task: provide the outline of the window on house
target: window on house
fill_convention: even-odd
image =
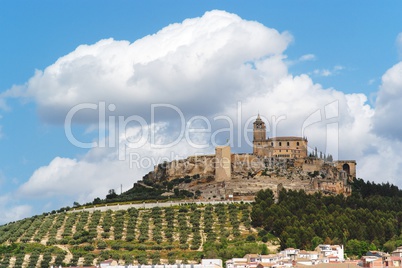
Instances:
[[[280,141],[279,144],[280,147],[282,145]]]
[[[297,142],[297,146],[299,146],[299,142]]]
[[[287,142],[287,146],[291,145],[289,144],[291,143]]]

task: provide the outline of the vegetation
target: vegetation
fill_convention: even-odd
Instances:
[[[346,253],[350,255],[359,256],[371,249],[378,249],[390,252],[402,244],[402,192],[395,186],[388,184],[377,184],[363,181],[357,178],[352,184],[353,194],[347,198],[342,195],[334,196],[323,196],[320,192],[310,196],[303,191],[280,191],[277,204],[274,200],[274,196],[271,190],[260,191],[257,195],[255,203],[253,207],[251,216],[253,226],[262,228],[266,231],[259,234],[264,237],[269,233],[279,238],[282,249],[289,247],[308,249],[314,249],[318,243],[337,243],[344,244]]]
[[[91,265],[110,258],[116,259],[123,263],[155,264],[164,259],[172,264],[179,260],[187,261],[200,259],[207,256],[211,257],[217,254],[224,256],[233,256],[225,252],[235,248],[241,248],[235,252],[245,252],[249,248],[253,248],[253,252],[261,252],[261,241],[251,241],[245,244],[243,242],[250,235],[256,236],[256,232],[249,227],[251,204],[212,205],[200,206],[189,204],[190,205],[176,206],[163,208],[157,207],[150,209],[138,209],[132,208],[128,210],[112,211],[77,212],[43,215],[0,226],[0,267],[9,267],[11,258],[15,258],[15,267],[49,267],[53,265],[71,266],[76,265]],[[69,251],[60,249],[57,245],[61,245]],[[245,220],[246,224],[241,223]],[[66,258],[71,253],[70,257]]]
[[[322,243],[343,243],[348,256],[360,256],[370,249],[383,250],[389,252],[402,245],[402,191],[390,184],[377,184],[357,179],[352,184],[353,192],[351,196],[325,196],[321,194],[308,195],[302,191],[281,191],[276,201],[271,190],[259,191],[253,204],[203,205],[198,206],[194,204],[161,208],[120,210],[122,211],[67,212],[62,211],[41,215],[0,226],[0,267],[38,267],[86,265],[96,264],[106,259],[113,258],[124,264],[134,263],[145,264],[159,263],[162,259],[171,264],[179,260],[186,262],[191,260],[198,261],[202,258],[220,258],[225,259],[242,256],[248,253],[268,254],[267,242],[282,248],[291,247],[311,249]],[[198,178],[183,178],[183,183]]]
[[[155,201],[162,200],[166,200],[170,197],[162,194],[169,192],[172,199],[179,199],[177,200],[192,198],[197,198],[202,194],[199,190],[194,193],[190,191],[177,188],[181,184],[187,184],[194,181],[200,182],[201,175],[197,174],[191,176],[188,175],[182,178],[177,178],[170,181],[166,181],[156,182],[149,179],[147,175],[143,177],[143,180],[135,184],[134,187],[123,193],[117,194],[114,189],[110,189],[105,199],[96,198],[92,201],[82,206],[93,206],[103,204],[116,203],[151,200]],[[78,202],[74,202],[72,207],[77,207],[81,206]],[[71,208],[67,207],[60,210],[57,212],[62,212],[63,210],[68,210]],[[163,163],[159,168],[163,167],[167,163]],[[213,177],[207,179],[207,181],[213,180]]]

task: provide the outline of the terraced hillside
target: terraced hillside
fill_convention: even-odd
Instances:
[[[184,262],[189,261],[198,261],[203,257],[216,257],[229,258],[250,250],[259,251],[261,247],[255,241],[256,235],[250,224],[250,214],[251,208],[250,204],[208,205],[200,205],[191,204],[182,206],[146,209],[138,209],[132,208],[128,210],[63,213],[37,216],[6,225],[0,227],[0,267],[50,267],[50,265],[91,265],[110,258],[118,260],[123,264],[134,263],[146,264],[167,263],[174,263],[179,260]],[[220,256],[216,256],[218,247],[228,250]]]

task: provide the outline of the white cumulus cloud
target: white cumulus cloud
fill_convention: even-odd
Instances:
[[[118,142],[115,147],[102,148],[98,147],[89,150],[87,154],[79,159],[74,159],[58,157],[54,158],[48,165],[38,168],[32,175],[27,182],[20,187],[17,194],[22,197],[47,198],[51,199],[63,196],[68,196],[81,203],[90,201],[97,197],[104,198],[109,189],[114,189],[119,193],[121,184],[125,191],[132,187],[134,182],[140,179],[148,172],[153,170],[154,166],[165,161],[171,161],[185,158],[189,155],[194,155],[200,153],[204,154],[213,152],[213,148],[209,146],[201,149],[190,146],[187,139],[173,140],[168,137],[173,133],[168,133],[163,125],[154,126],[157,141],[151,145],[149,136],[145,137],[146,143],[138,148],[132,148],[137,144],[129,142],[124,136],[129,135],[137,136],[143,130],[139,127],[135,128],[127,128],[125,132],[120,134],[118,138]],[[202,144],[208,144],[206,137],[198,136],[198,141]],[[171,145],[164,148],[154,149],[155,144],[162,144]]]
[[[14,196],[9,195],[11,194],[8,194],[0,196],[0,213],[1,215],[0,220],[0,224],[3,224],[22,219],[23,218],[31,216],[32,212],[32,208],[30,205],[22,204],[16,204]]]
[[[384,137],[395,139],[402,141],[402,124],[400,124],[402,111],[402,61],[396,64],[385,73],[382,78],[382,83],[376,99],[375,110],[375,115],[373,120],[374,128],[374,132]]]
[[[81,45],[72,52],[60,58],[53,64],[43,70],[37,70],[34,76],[22,87],[14,87],[2,96],[22,96],[33,99],[37,103],[40,115],[45,120],[51,122],[63,122],[68,110],[79,103],[106,101],[117,105],[116,113],[128,115],[135,114],[143,114],[145,110],[149,110],[150,103],[168,103],[180,106],[185,112],[211,114],[218,111],[223,103],[243,98],[260,90],[259,84],[268,82],[272,83],[282,76],[286,74],[286,67],[282,60],[282,53],[293,38],[287,33],[280,33],[257,22],[243,20],[235,14],[215,10],[205,13],[202,17],[190,19],[166,27],[156,33],[133,42],[105,39],[91,45]],[[96,113],[80,113],[75,119],[85,121],[95,121]]]

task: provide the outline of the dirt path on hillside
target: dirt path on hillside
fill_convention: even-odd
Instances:
[[[73,257],[73,255],[69,250],[67,246],[63,245],[55,245],[67,253],[67,255],[65,257],[64,261],[65,263],[69,263]]]

